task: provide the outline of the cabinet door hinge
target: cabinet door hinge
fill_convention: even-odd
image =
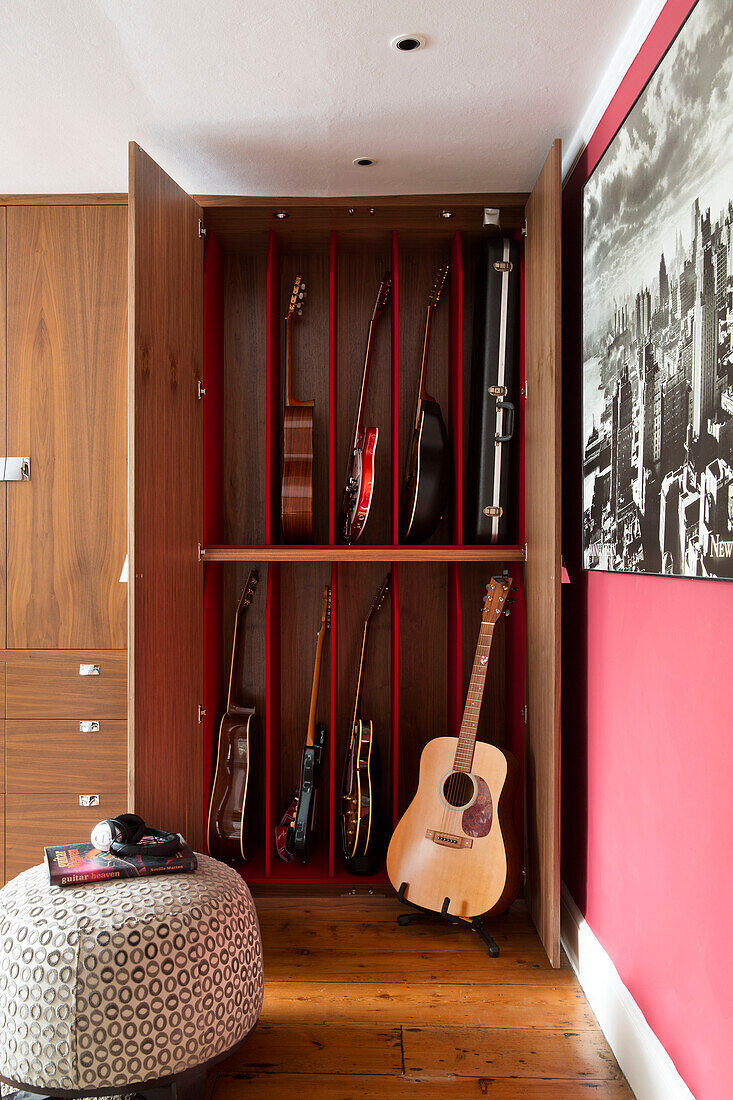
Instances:
[[[203,719],[207,712],[205,708],[200,704],[198,706],[198,722],[200,725],[203,721]]]
[[[525,218],[521,231],[522,235],[522,237],[526,239],[528,234],[527,227],[527,223]]]
[[[198,219],[198,238],[206,238],[207,230],[203,223],[202,219]]]
[[[198,560],[201,561],[205,560],[205,556],[206,552],[201,542],[198,542]]]
[[[520,713],[521,713],[525,727],[528,723],[528,706],[526,703],[522,708]]]
[[[526,401],[527,400],[528,394],[528,384],[526,380],[520,388],[520,392]]]
[[[500,228],[500,208],[483,208],[483,227],[495,227]]]
[[[201,380],[199,378],[197,381],[197,396],[198,400],[202,400],[206,393],[206,389],[203,385]]]

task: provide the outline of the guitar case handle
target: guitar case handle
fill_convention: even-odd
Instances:
[[[495,441],[497,444],[511,441],[514,434],[516,406],[511,402],[504,400],[497,400],[496,404],[496,408],[506,410],[508,423],[505,433],[501,435],[495,434]]]

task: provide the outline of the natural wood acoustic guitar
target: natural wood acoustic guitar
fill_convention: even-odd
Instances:
[[[341,833],[343,853],[347,869],[356,874],[370,874],[374,871],[383,851],[380,821],[381,774],[379,751],[375,736],[373,722],[362,717],[361,706],[368,640],[372,621],[384,602],[391,586],[391,574],[387,574],[373,601],[363,626],[354,703],[350,731],[350,740],[344,767],[341,801]]]
[[[251,570],[241,595],[235,617],[226,711],[220,722],[215,769],[208,814],[207,839],[210,854],[223,862],[234,864],[249,861],[259,845],[261,837],[263,772],[262,767],[262,733],[259,719],[253,707],[242,705],[236,696],[236,685],[241,658],[240,650],[246,610],[251,604],[259,578],[256,570]]]
[[[313,537],[313,418],[314,400],[299,401],[294,398],[292,380],[293,367],[292,332],[295,315],[301,316],[305,294],[305,285],[302,275],[297,274],[293,286],[286,321],[286,390],[283,423],[283,457],[281,499],[281,523],[283,540],[292,543],[310,543]]]
[[[322,660],[326,635],[330,627],[331,603],[330,586],[324,586],[320,629],[317,635],[315,660],[306,738],[302,756],[299,782],[294,797],[275,830],[275,842],[277,855],[286,862],[309,862],[314,850],[319,773],[325,751],[326,731],[325,724],[317,724],[316,719]]]
[[[434,533],[445,511],[450,484],[451,460],[447,431],[439,403],[428,394],[426,381],[432,319],[441,297],[449,269],[447,264],[439,269],[427,305],[425,325],[415,414],[408,449],[405,476],[400,500],[399,521],[400,542],[410,544],[424,543]]]
[[[349,544],[355,542],[363,533],[370,511],[374,487],[375,459],[378,437],[378,427],[364,427],[364,411],[374,337],[375,327],[389,300],[393,276],[389,273],[383,277],[379,287],[368,331],[361,386],[351,452],[341,507],[341,527],[344,540]]]
[[[430,741],[421,754],[418,791],[396,828],[388,848],[387,871],[392,884],[406,901],[429,910],[464,919],[507,909],[518,893],[521,872],[518,842],[513,820],[513,804],[517,787],[519,768],[514,756],[476,738],[493,631],[508,602],[511,580],[497,575],[487,587],[477,647],[459,737],[440,737]]]

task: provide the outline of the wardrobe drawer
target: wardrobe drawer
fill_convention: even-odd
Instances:
[[[6,826],[6,879],[10,879],[22,871],[44,861],[44,846],[89,842],[91,830],[98,821],[125,811],[127,804],[126,785],[88,792],[100,795],[99,805],[80,807],[78,794],[57,794],[52,797],[40,793],[6,796],[5,816]]]
[[[47,717],[76,719],[125,719],[127,715],[127,657],[124,651],[57,651],[41,654],[24,654],[8,658],[6,666],[6,717],[11,718],[42,718]]]
[[[123,789],[127,782],[127,724],[123,720],[93,719],[99,726],[99,731],[81,732],[79,720],[25,720],[11,719],[6,721],[5,785],[7,794],[39,793],[44,792],[70,794]]]

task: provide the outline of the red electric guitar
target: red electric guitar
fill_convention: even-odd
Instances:
[[[375,453],[378,439],[378,427],[363,427],[365,399],[376,323],[387,305],[392,285],[392,273],[387,273],[380,283],[368,332],[361,388],[348,471],[342,501],[341,512],[342,536],[348,544],[355,542],[362,534],[368,518],[373,494]]]

